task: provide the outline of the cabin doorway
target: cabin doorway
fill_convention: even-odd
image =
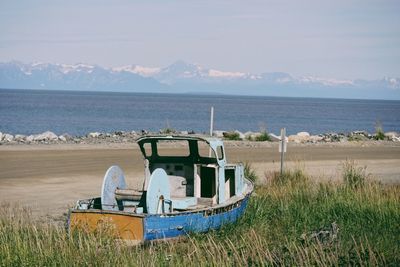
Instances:
[[[216,194],[216,167],[200,166],[199,171],[200,169],[200,196],[203,198],[213,198]]]

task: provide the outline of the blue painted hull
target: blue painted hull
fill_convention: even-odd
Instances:
[[[213,229],[218,229],[224,224],[235,222],[241,216],[242,216],[247,206],[250,195],[249,193],[244,199],[227,206],[192,212],[182,213],[174,215],[146,215],[144,218],[144,241],[148,241],[152,240],[178,237],[193,232],[206,232]]]
[[[139,243],[148,241],[175,238],[186,235],[189,233],[200,233],[218,229],[224,224],[236,222],[243,214],[248,204],[249,199],[253,190],[251,183],[247,193],[243,198],[231,199],[227,204],[189,211],[160,214],[137,214],[129,212],[119,211],[105,211],[97,208],[75,209],[71,210],[68,219],[68,229],[71,230],[83,228],[86,231],[94,231],[106,222],[114,224],[116,231],[116,238],[134,241]],[[85,202],[92,202],[90,199]]]

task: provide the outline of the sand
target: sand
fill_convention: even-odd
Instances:
[[[100,195],[101,186],[105,171],[112,165],[119,165],[124,170],[128,184],[132,187],[141,188],[143,180],[143,161],[140,151],[135,144],[112,144],[78,145],[54,144],[56,145],[30,145],[0,146],[0,202],[18,203],[31,207],[34,213],[40,216],[48,215],[55,216],[60,216],[79,199],[87,198]],[[361,143],[353,142],[351,143],[319,144],[310,144],[302,145],[289,143],[288,151],[285,155],[286,161],[286,167],[291,168],[295,166],[303,168],[316,179],[334,180],[340,178],[341,164],[347,159],[355,160],[358,165],[367,167],[366,171],[374,178],[388,184],[400,183],[400,144],[392,142],[371,142]],[[280,166],[277,143],[226,142],[226,153],[229,162],[249,162],[253,165],[263,182],[265,172],[278,171]],[[165,147],[166,151],[177,150],[182,148]]]

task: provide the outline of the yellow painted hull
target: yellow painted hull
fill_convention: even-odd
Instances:
[[[140,242],[144,240],[144,218],[140,216],[131,216],[124,214],[97,212],[75,211],[77,210],[71,212],[69,222],[71,231],[78,230],[88,231],[92,232],[97,231],[106,231],[110,234],[119,239],[130,240],[134,240]]]

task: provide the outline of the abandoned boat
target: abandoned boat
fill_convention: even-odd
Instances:
[[[235,222],[244,212],[253,189],[253,183],[244,177],[244,168],[242,164],[227,164],[224,146],[222,141],[213,137],[203,137],[191,136],[148,136],[140,137],[137,141],[144,158],[144,181],[142,190],[128,189],[125,180],[123,172],[118,166],[113,166],[108,169],[104,177],[101,193],[101,197],[92,198],[78,201],[75,208],[70,211],[68,219],[68,227],[71,232],[77,229],[96,231],[105,224],[111,227],[116,238],[134,241],[138,243],[158,239],[174,238],[192,232],[204,232],[221,227],[223,224]],[[176,150],[165,149],[166,146],[179,146],[184,153],[178,154]]]

